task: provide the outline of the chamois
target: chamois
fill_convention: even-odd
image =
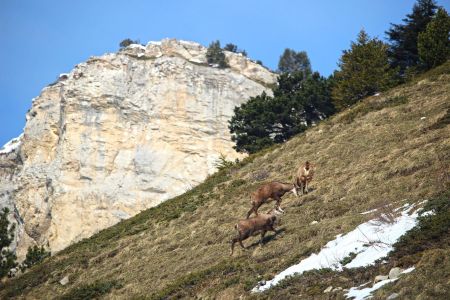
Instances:
[[[248,211],[247,216],[247,220],[253,211],[257,217],[258,213],[258,210],[261,205],[269,201],[270,198],[276,200],[276,206],[275,206],[277,210],[283,211],[280,206],[281,202],[281,198],[286,192],[292,191],[297,196],[297,192],[294,184],[289,184],[277,182],[270,182],[262,186],[255,192],[251,196],[251,202],[252,208]]]
[[[275,226],[280,222],[280,215],[284,213],[276,209],[272,209],[266,214],[260,214],[254,217],[247,219],[243,219],[238,222],[235,227],[239,235],[231,240],[231,255],[233,255],[234,249],[234,245],[237,241],[244,250],[246,248],[241,241],[245,240],[261,231],[261,238],[259,242],[261,246],[264,237],[267,231],[272,231],[276,233]]]
[[[297,172],[295,183],[294,182],[296,190],[301,189],[302,193],[303,194],[307,194],[309,191],[309,183],[312,179],[314,174],[314,166],[307,161],[306,160],[305,164],[300,166]]]

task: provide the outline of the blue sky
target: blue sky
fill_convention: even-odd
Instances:
[[[390,0],[303,1],[273,0],[220,0],[212,1],[178,0],[151,1],[81,0],[74,1],[54,0],[0,0],[0,68],[0,146],[21,133],[25,123],[25,114],[31,105],[31,99],[39,95],[42,88],[55,80],[60,73],[68,72],[77,64],[94,55],[117,51],[119,42],[125,38],[139,39],[143,43],[168,37],[195,41],[207,46],[212,40],[219,39],[223,44],[231,42],[246,50],[251,58],[261,60],[267,66],[275,70],[280,55],[285,48],[307,51],[314,69],[327,76],[336,68],[336,64],[343,50],[348,48],[360,29],[364,28],[370,35],[385,39],[384,31],[389,28],[389,23],[400,23],[402,18],[410,12],[415,1],[411,0],[394,1]],[[437,2],[449,11],[450,1],[442,0]]]

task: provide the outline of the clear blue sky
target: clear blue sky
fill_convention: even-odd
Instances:
[[[369,34],[383,39],[390,23],[400,23],[402,18],[411,11],[414,0],[393,1],[389,0],[304,1],[272,0],[218,0],[214,1],[200,0],[121,1],[117,0],[38,0],[0,0],[0,147],[6,142],[21,133],[25,123],[25,114],[31,105],[31,99],[39,95],[42,88],[54,81],[60,73],[68,72],[77,64],[94,55],[117,51],[119,42],[125,38],[139,39],[143,43],[168,37],[195,41],[207,46],[212,40],[219,39],[223,44],[231,42],[246,50],[251,58],[260,60],[271,69],[275,69],[280,55],[285,48],[307,51],[314,69],[327,76],[336,68],[336,64],[343,50],[348,48],[360,29],[364,28]],[[441,0],[437,3],[449,9],[449,0]]]

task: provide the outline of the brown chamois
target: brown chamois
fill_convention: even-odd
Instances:
[[[307,194],[309,191],[309,184],[313,178],[315,167],[307,161],[306,160],[305,164],[301,165],[298,170],[297,173],[295,183],[296,190],[301,190],[303,194]]]
[[[270,201],[269,199],[273,199],[277,202],[275,206],[277,210],[283,211],[280,206],[281,202],[281,197],[286,193],[290,191],[297,195],[296,189],[294,184],[289,184],[277,182],[270,182],[262,186],[255,192],[251,196],[251,202],[252,208],[248,211],[247,216],[247,220],[253,211],[257,217],[258,213],[258,210],[261,205]]]
[[[264,237],[267,231],[272,231],[276,233],[275,226],[279,224],[280,220],[280,215],[284,213],[276,209],[272,209],[266,214],[260,214],[254,217],[247,219],[241,219],[235,226],[236,231],[237,229],[238,236],[231,240],[231,255],[233,255],[234,249],[234,245],[237,241],[244,250],[245,248],[242,242],[251,236],[255,235],[259,232],[261,232],[261,238],[259,242],[261,246]]]

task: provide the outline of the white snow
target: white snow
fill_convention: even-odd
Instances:
[[[366,299],[370,296],[372,292],[380,288],[386,284],[394,281],[398,279],[386,279],[388,280],[384,280],[380,281],[373,285],[374,286],[369,288],[357,289],[360,287],[352,287],[346,295],[347,298],[351,298],[355,300],[359,300]]]
[[[370,298],[372,293],[386,284],[392,282],[396,281],[398,278],[394,278],[396,279],[388,279],[380,281],[377,283],[373,285],[373,287],[358,289],[359,288],[368,284],[366,283],[358,287],[354,287],[350,288],[350,289],[346,295],[347,298],[351,298],[354,300],[359,300],[368,299]],[[401,274],[404,274],[412,272],[415,268],[416,267],[410,267],[402,272]]]
[[[161,41],[150,41],[146,44],[149,45],[157,45],[159,46],[163,43]]]
[[[134,49],[132,48],[136,48],[144,50],[146,49],[146,47],[140,44],[131,44],[127,47]]]
[[[19,147],[21,143],[21,139],[23,135],[23,132],[20,136],[12,139],[3,146],[0,150],[0,154],[6,154],[11,152]]]
[[[251,291],[256,292],[261,292],[272,287],[287,277],[295,274],[298,275],[306,271],[314,269],[330,268],[334,270],[341,271],[344,266],[340,263],[345,257],[349,256],[352,252],[357,254],[351,262],[345,265],[346,268],[364,267],[373,264],[377,260],[385,256],[393,249],[392,245],[406,232],[416,226],[419,208],[410,214],[409,213],[414,207],[414,205],[402,206],[401,214],[392,223],[380,222],[376,220],[372,220],[359,225],[356,229],[344,235],[337,235],[335,239],[329,242],[323,247],[319,253],[311,255],[297,264],[290,267],[278,274],[271,280],[257,286]]]

